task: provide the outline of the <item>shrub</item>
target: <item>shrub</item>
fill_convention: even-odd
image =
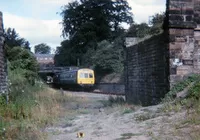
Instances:
[[[192,87],[189,89],[189,93],[188,98],[193,98],[199,100],[200,96],[200,82],[197,83]]]
[[[181,81],[174,85],[171,89],[166,95],[164,100],[170,100],[175,98],[177,93],[184,90],[184,89],[190,85],[191,85],[191,83],[195,82],[195,83],[199,81],[200,79],[200,75],[194,74],[189,76],[185,79],[186,80]]]

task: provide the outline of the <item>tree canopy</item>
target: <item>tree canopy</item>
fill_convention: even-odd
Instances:
[[[79,64],[83,67],[90,67],[96,70],[96,72],[105,73],[105,72],[110,73],[114,72],[121,73],[123,70],[123,66],[124,56],[123,56],[124,38],[126,36],[143,37],[150,34],[155,34],[159,33],[162,29],[162,25],[164,14],[158,14],[154,15],[150,21],[151,25],[144,23],[138,24],[134,23],[133,18],[133,14],[131,13],[131,9],[126,0],[76,0],[64,6],[61,13],[62,19],[62,36],[66,38],[61,43],[56,52],[55,59],[55,64],[59,66],[70,66]],[[126,23],[131,25],[127,33],[120,23]]]
[[[156,13],[156,14],[152,16],[149,22],[149,24],[145,23],[139,23],[141,24],[134,23],[131,25],[128,31],[127,36],[136,37],[142,38],[148,35],[152,35],[160,33],[163,29],[163,24],[165,16],[165,13]]]
[[[15,29],[9,28],[5,30],[5,50],[7,58],[9,62],[8,64],[9,70],[14,71],[20,71],[22,75],[19,76],[24,77],[29,80],[27,81],[33,83],[34,79],[37,78],[38,66],[36,59],[31,51],[30,52],[29,42],[23,38],[21,38],[17,32],[16,33]]]
[[[95,35],[98,39],[102,40],[109,36],[109,34],[112,30],[116,30],[120,27],[120,23],[124,22],[130,24],[133,22],[131,10],[126,0],[114,0],[116,1],[108,0],[80,0],[80,2],[76,1],[72,2],[67,5],[65,5],[63,11],[62,10],[61,15],[63,18],[62,24],[63,26],[63,36],[70,37],[72,37],[79,33],[77,32],[82,32],[86,34],[86,38]]]
[[[7,45],[12,48],[12,47],[19,46],[24,47],[26,49],[30,50],[30,45],[29,41],[26,40],[26,39],[19,37],[19,35],[15,30],[14,28],[7,28],[9,29],[5,29],[5,33],[4,34],[6,42]]]
[[[112,42],[115,38],[124,33],[123,27],[121,27],[121,23],[133,24],[133,16],[131,12],[131,9],[126,0],[80,0],[78,1],[76,0],[64,6],[61,13],[62,18],[62,27],[63,25],[62,35],[67,39],[62,42],[60,47],[55,57],[56,61],[55,60],[56,64],[61,65],[77,65],[79,61],[81,65],[87,64],[85,62],[86,54],[91,51],[96,51],[97,49],[98,43],[104,40],[109,40],[107,41]]]
[[[35,52],[35,54],[50,54],[51,52],[51,47],[44,43],[42,43],[34,46]]]
[[[69,39],[74,43],[71,45],[78,47],[80,50],[80,46],[83,50],[88,43],[92,41],[96,42],[111,38],[113,33],[117,31],[123,27],[120,27],[120,23],[124,23],[131,24],[133,21],[132,14],[130,11],[131,9],[128,4],[126,0],[114,0],[116,1],[108,0],[81,0],[79,1],[74,1],[64,6],[62,13],[61,11],[61,15],[63,18],[62,23],[63,27],[62,34],[65,37],[69,37]],[[82,51],[85,52],[85,50]]]

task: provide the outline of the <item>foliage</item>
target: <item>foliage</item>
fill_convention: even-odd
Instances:
[[[76,52],[74,48],[72,48],[69,40],[65,40],[61,42],[61,47],[57,47],[57,48],[55,56],[55,65],[58,66],[72,66],[72,65],[76,66],[77,64],[78,53]]]
[[[5,38],[5,41],[7,45],[7,47],[11,48],[16,46],[20,46],[26,49],[30,50],[30,43],[23,38],[19,37],[19,35],[15,30],[14,28],[10,28],[6,29],[4,34]]]
[[[191,83],[196,82],[200,80],[200,75],[193,74],[195,75],[191,75],[186,78],[186,79],[175,84],[167,94],[166,93],[165,99],[173,99],[175,98],[177,93],[181,91],[182,91],[191,84]]]
[[[20,76],[25,76],[25,78],[29,80],[29,82],[33,84],[36,78],[37,80],[38,76],[37,74],[38,70],[38,63],[32,53],[27,50],[23,48],[19,47],[13,47],[12,49],[8,49],[7,52],[8,58],[10,65],[9,63],[9,68],[11,71],[17,69],[15,70],[21,71],[23,75]]]
[[[39,81],[37,73],[38,67],[37,61],[33,55],[24,45],[24,40],[18,36],[14,29],[13,30],[9,29],[6,33],[6,42],[5,49],[6,55],[8,59],[8,65],[9,101],[7,101],[8,98],[4,96],[0,96],[0,139],[33,139],[38,140],[43,139],[43,132],[39,132],[39,127],[44,126],[50,123],[52,123],[53,119],[57,117],[60,110],[58,103],[61,99],[64,100],[66,99],[64,97],[56,96],[52,96],[52,92],[43,92],[46,88],[41,81]]]
[[[51,49],[50,46],[46,45],[48,44],[42,43],[34,46],[35,52],[35,54],[50,54],[51,53]]]
[[[199,100],[200,98],[200,83],[198,79],[198,82],[195,84],[194,85],[191,89],[190,87],[188,98],[193,98],[197,100]]]
[[[141,24],[134,23],[131,25],[128,31],[126,36],[135,37],[143,38],[144,37],[148,35],[152,35],[160,33],[163,29],[162,28],[165,16],[165,13],[160,13],[162,14],[157,13],[156,14],[152,16],[151,20],[149,21],[150,23],[150,25],[146,24],[148,23],[139,23]]]
[[[80,56],[81,52],[77,53],[74,48],[70,48],[70,42],[66,40],[61,43],[64,47],[60,47],[56,52],[58,53],[55,55],[55,59],[56,65],[64,66],[67,65],[72,65],[76,66],[78,62],[78,59],[80,62],[82,67],[87,67],[94,68],[99,75],[99,73],[103,74],[107,74],[112,72],[121,73],[123,70],[123,60],[124,62],[123,49],[124,36],[123,34],[117,38],[111,43],[109,41],[105,40],[100,42],[96,44],[95,42],[91,42],[87,45],[89,49],[88,48],[87,52]]]
[[[62,24],[63,26],[63,37],[69,37],[69,39],[61,42],[61,47],[56,52],[55,60],[56,64],[61,66],[66,65],[76,65],[80,64],[80,66],[94,66],[93,61],[90,57],[96,55],[96,50],[97,52],[103,54],[98,48],[98,43],[104,40],[111,42],[122,34],[124,34],[124,29],[119,24],[124,22],[130,24],[133,22],[132,15],[130,11],[131,9],[128,4],[126,0],[118,0],[114,1],[110,0],[82,0],[80,1],[74,1],[64,6],[63,11],[62,9],[61,15],[63,18]],[[114,49],[109,49],[105,48],[105,52],[110,54],[107,59],[114,58],[114,61],[116,60],[116,56],[111,56]],[[107,63],[104,67],[102,64],[103,70],[108,66]],[[100,55],[99,53],[98,57],[95,57],[95,60],[99,59]],[[113,55],[117,55],[117,53],[113,53]],[[117,62],[108,62],[111,63],[115,63]],[[103,49],[103,45],[101,49]]]
[[[111,96],[109,96],[108,103],[109,106],[113,106],[115,104],[122,105],[126,103],[125,99],[123,97],[119,96],[115,97]]]
[[[68,101],[75,101],[68,97],[69,96],[62,95],[56,91],[48,89],[40,80],[36,80],[36,83],[33,85],[29,83],[27,79],[24,75],[25,69],[18,68],[11,70],[9,65],[9,71],[8,75],[9,81],[9,99],[10,99],[8,104],[6,103],[6,99],[4,96],[0,96],[0,139],[31,139],[40,140],[44,139],[44,132],[41,132],[41,128],[45,127],[52,124],[55,119],[63,112],[60,106]]]
[[[129,29],[127,35],[128,36],[133,37],[137,37],[142,38],[149,34],[150,32],[150,28],[148,24],[146,23],[142,23],[140,24],[132,24]]]
[[[114,1],[110,0],[82,0],[80,1],[76,1],[72,2],[67,5],[65,5],[63,10],[61,13],[63,20],[62,25],[63,23],[63,36],[72,37],[76,36],[77,37],[81,36],[79,37],[82,39],[88,39],[86,38],[92,39],[97,37],[97,40],[101,40],[105,39],[109,36],[109,32],[113,29],[115,30],[119,28],[119,23],[123,22],[127,23],[131,23],[133,22],[132,15],[130,11],[131,9],[129,6],[127,1],[123,0],[118,0]],[[80,37],[84,34],[84,38]]]
[[[8,28],[5,32],[5,41],[6,39],[5,50],[6,56],[9,62],[9,69],[12,71],[16,69],[20,70],[23,72],[23,76],[28,79],[29,82],[33,84],[35,79],[37,78],[38,65],[36,60],[32,53],[30,51],[29,42],[27,41],[23,38],[19,37],[18,33],[14,30],[16,29]]]
[[[165,13],[164,12],[162,13],[157,13],[154,15],[153,15],[151,20],[150,21],[150,25],[152,26],[150,32],[150,34],[156,34],[160,33],[163,29],[163,26],[165,17]]]
[[[76,66],[80,64],[80,67],[89,67],[95,69],[96,73],[101,75],[108,74],[113,72],[118,73],[122,73],[123,71],[124,54],[123,50],[124,44],[124,37],[127,36],[144,37],[147,35],[160,33],[158,32],[162,30],[162,19],[164,16],[164,14],[157,14],[153,16],[150,22],[151,26],[145,23],[137,24],[133,22],[132,15],[130,11],[131,10],[126,0],[82,0],[80,1],[74,1],[64,6],[62,10],[61,15],[63,19],[62,22],[63,28],[62,32],[63,36],[69,38],[61,42],[61,46],[57,49],[55,57],[55,62],[57,66]],[[132,24],[127,34],[125,31],[119,24],[124,22],[125,23]]]
[[[122,64],[123,58],[122,53],[123,49],[119,48],[118,50],[117,48],[112,45],[114,44],[112,44],[107,41],[103,41],[98,44],[97,49],[92,57],[92,63],[97,73],[108,73],[117,72],[119,73],[123,71],[123,62]]]

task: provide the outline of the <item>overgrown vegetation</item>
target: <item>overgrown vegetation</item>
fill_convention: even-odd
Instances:
[[[4,139],[9,140],[13,139],[26,140],[24,139],[30,140],[28,139],[40,140],[45,139],[45,133],[40,130],[47,126],[52,124],[60,115],[62,115],[63,110],[62,105],[67,101],[72,101],[73,98],[59,93],[46,87],[43,83],[37,80],[33,86],[26,78],[24,74],[24,70],[18,69],[14,70],[9,70],[9,76],[10,82],[9,91],[10,99],[8,104],[6,104],[6,98],[3,96],[0,97],[0,112],[1,116],[0,121],[0,139]]]
[[[182,91],[193,83],[194,83],[194,86],[190,87],[190,90],[194,89],[194,88],[198,83],[200,79],[200,75],[194,74],[192,75],[191,75],[184,79],[184,80],[177,83],[176,83],[166,95],[165,100],[167,99],[168,100],[173,99],[175,98],[177,93]],[[191,96],[190,93],[189,96]],[[194,90],[193,92],[195,92]]]
[[[177,125],[176,124],[177,129],[184,128],[191,128],[188,133],[190,133],[190,137],[193,139],[198,139],[200,138],[200,134],[197,128],[199,127],[193,127],[195,126],[199,126],[200,124],[200,80],[200,75],[196,74],[194,75],[188,76],[186,79],[174,85],[174,86],[171,90],[166,96],[164,100],[164,107],[161,109],[165,112],[180,112],[186,110],[186,115],[184,121]],[[176,98],[176,96],[177,94],[185,89],[188,88],[187,92],[184,98]]]
[[[5,140],[11,140],[15,139],[20,140],[31,140],[29,139],[40,140],[45,139],[45,133],[40,130],[46,126],[51,124],[63,113],[62,106],[66,101],[72,100],[72,97],[68,97],[48,88],[40,80],[37,74],[38,70],[38,64],[34,56],[30,51],[28,41],[26,41],[18,35],[14,29],[8,28],[5,33],[6,40],[5,51],[8,61],[8,75],[9,91],[8,89],[9,101],[6,95],[0,95],[0,139]]]

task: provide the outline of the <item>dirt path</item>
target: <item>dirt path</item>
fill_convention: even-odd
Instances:
[[[181,133],[177,127],[184,118],[185,116],[185,112],[175,113],[163,113],[161,105],[154,106],[142,108],[127,106],[126,105],[122,106],[119,105],[114,107],[104,107],[105,104],[102,101],[108,100],[108,96],[80,92],[78,93],[72,93],[71,96],[80,97],[84,102],[77,104],[73,104],[69,105],[80,112],[74,117],[69,119],[67,115],[57,126],[47,128],[46,130],[49,134],[48,140],[75,140],[81,138],[77,138],[77,132],[83,132],[84,136],[81,140],[143,140],[173,140],[175,139],[180,140],[187,139],[189,138],[180,135]]]

